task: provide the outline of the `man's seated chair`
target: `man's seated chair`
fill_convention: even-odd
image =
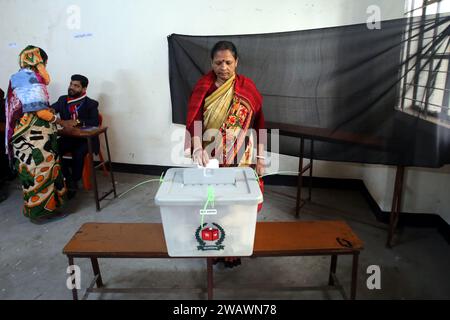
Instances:
[[[82,175],[83,187],[86,190],[91,190],[92,188],[91,178],[93,173],[92,174],[91,167],[91,161],[88,153],[84,158],[84,162]],[[104,158],[101,151],[100,147],[99,150],[98,154],[100,162],[103,163],[102,166],[104,176],[108,176],[108,171],[105,164],[102,162],[104,162]],[[102,127],[103,118],[101,114],[99,112],[99,127]]]
[[[91,179],[92,177],[91,162],[88,152],[84,157],[82,175],[83,189],[86,190],[91,190],[92,188],[92,184]],[[100,147],[98,153],[94,153],[94,155],[98,155],[100,162],[103,163],[102,166],[104,176],[108,176],[108,170],[103,162],[104,162],[104,158],[101,151]],[[99,112],[99,127],[103,127],[102,126],[103,119],[101,114]],[[68,158],[72,158],[72,153],[68,152],[63,155],[66,159]]]

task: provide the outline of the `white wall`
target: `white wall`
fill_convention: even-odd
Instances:
[[[110,139],[112,144],[114,161],[127,163],[165,165],[170,164],[170,135],[177,126],[171,124],[171,108],[168,75],[168,49],[166,37],[172,33],[199,35],[258,33],[296,30],[365,22],[368,16],[366,12],[367,6],[379,2],[383,20],[399,17],[403,9],[402,0],[393,1],[355,0],[292,0],[276,2],[272,0],[185,1],[111,0],[0,0],[1,7],[0,32],[0,86],[6,87],[9,75],[17,69],[17,55],[22,47],[30,43],[43,47],[50,56],[48,70],[54,78],[49,89],[53,101],[66,92],[69,76],[74,73],[85,73],[91,80],[89,95],[101,101],[101,111],[104,115],[105,123],[111,127]],[[81,30],[70,30],[66,24],[72,20],[66,9],[71,5],[77,5],[81,10]],[[74,35],[90,33],[90,37],[74,38]],[[18,47],[9,47],[14,42]]]
[[[435,213],[439,215],[450,224],[450,164],[439,169],[413,168],[405,168],[404,183],[402,198],[402,211],[414,213]],[[362,178],[372,196],[377,202],[381,209],[385,211],[390,211],[391,207],[395,176],[395,167],[364,165],[363,174]]]
[[[50,55],[48,68],[53,80],[49,88],[51,100],[56,100],[59,95],[65,94],[71,73],[81,73],[87,75],[91,82],[88,92],[91,97],[100,101],[100,110],[104,116],[104,123],[110,127],[109,135],[114,161],[134,164],[173,165],[171,137],[182,126],[171,124],[171,107],[168,74],[168,50],[166,37],[173,33],[198,35],[241,34],[264,33],[308,29],[366,22],[369,15],[365,12],[370,5],[380,6],[382,21],[402,17],[404,6],[403,0],[245,0],[212,1],[202,0],[185,1],[181,0],[162,1],[132,0],[0,0],[0,87],[6,89],[9,75],[17,70],[17,55],[22,48],[29,44],[40,46]],[[388,207],[390,192],[378,192],[391,184],[392,175],[388,169],[354,164],[348,165],[317,161],[315,175],[331,177],[358,178],[364,179],[370,190],[375,192],[376,198],[383,208]],[[81,24],[79,30],[69,29],[68,24],[73,16],[66,11],[73,4],[81,9]],[[419,208],[429,212],[436,212],[437,206],[428,203],[426,197],[419,196],[411,211]],[[280,170],[297,171],[297,158],[282,156]],[[434,176],[428,176],[417,182],[420,190],[423,184],[433,184]],[[371,176],[377,170],[376,180]]]

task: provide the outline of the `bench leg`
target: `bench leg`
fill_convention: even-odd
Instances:
[[[94,276],[98,276],[96,282],[97,287],[99,288],[103,287],[103,284],[102,279],[98,262],[97,258],[91,258],[91,262],[93,270]]]
[[[213,258],[207,258],[207,286],[208,296],[208,300],[212,300],[213,298]]]
[[[351,300],[355,300],[356,298],[357,279],[358,269],[358,264],[359,252],[357,252],[353,254],[352,276],[351,285]]]
[[[73,300],[78,300],[78,295],[76,286],[75,285],[72,289],[72,292]],[[68,259],[69,267],[74,265],[74,261],[73,257],[69,256],[68,255]],[[72,272],[71,277],[73,274]]]
[[[328,285],[333,286],[335,285],[334,278],[333,276],[335,276],[337,264],[337,255],[332,255],[331,258],[330,270],[329,277]]]

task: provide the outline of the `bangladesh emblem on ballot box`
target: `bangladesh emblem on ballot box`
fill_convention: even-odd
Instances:
[[[225,238],[225,232],[223,228],[217,223],[213,223],[210,225],[207,223],[202,223],[197,229],[195,233],[195,237],[199,245],[197,247],[198,250],[206,251],[207,250],[223,250],[224,248],[223,242]]]

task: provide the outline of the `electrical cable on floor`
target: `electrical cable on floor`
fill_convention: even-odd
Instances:
[[[117,197],[120,198],[129,192],[142,185],[147,183],[159,181],[161,185],[161,183],[164,182],[164,173],[166,172],[162,172],[162,173],[159,179],[152,179],[144,181],[138,184],[124,192]]]
[[[147,180],[140,183],[131,188],[124,192],[119,195],[118,198],[120,198],[126,194],[130,192],[138,187],[147,183],[154,182],[158,182],[161,180],[159,179],[150,179],[152,180]]]
[[[282,173],[293,173],[298,175],[301,172],[287,171],[279,171],[277,172],[265,174],[260,177],[263,177],[272,175],[276,175]]]

